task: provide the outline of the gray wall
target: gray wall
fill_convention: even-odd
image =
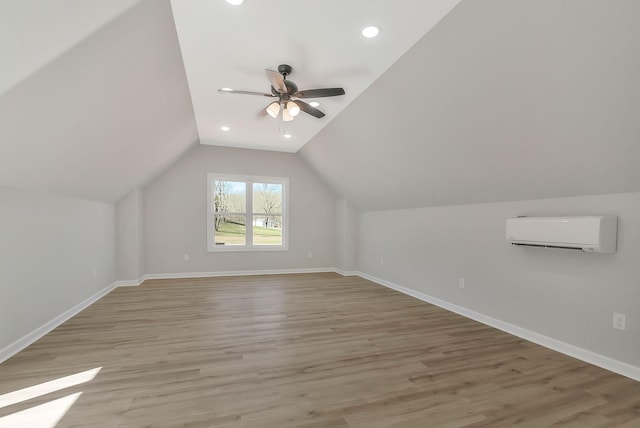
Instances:
[[[49,194],[26,192],[0,187],[0,349],[38,328],[108,286],[115,279],[114,242],[114,209],[112,204],[103,203],[53,196]]]
[[[144,238],[146,273],[210,272],[285,269],[322,268],[335,266],[335,242],[336,204],[333,196],[324,184],[296,154],[225,148],[212,146],[198,146],[144,190]],[[214,253],[207,252],[206,239],[206,216],[207,176],[208,172],[221,173],[289,177],[289,226],[290,230],[289,251]],[[184,254],[189,254],[190,262],[184,262]],[[310,251],[313,258],[307,257]]]
[[[138,280],[144,273],[144,251],[143,194],[140,189],[134,189],[118,202],[115,209],[116,225],[116,274],[118,280]]]
[[[347,198],[339,198],[336,202],[336,268],[344,272],[348,272],[357,270],[358,253],[357,228],[357,211]]]
[[[640,220],[640,193],[608,195],[397,210],[364,212],[359,215],[359,270],[368,274],[547,336],[636,366],[640,366]],[[519,215],[617,215],[619,220],[618,249],[615,254],[595,254],[576,251],[512,247],[505,240],[505,218]],[[627,314],[627,328],[625,332],[612,329],[612,312]],[[458,288],[458,278],[464,278],[466,287]]]

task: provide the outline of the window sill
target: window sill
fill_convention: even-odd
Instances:
[[[249,246],[231,245],[227,246],[223,245],[213,246],[208,247],[208,252],[212,253],[235,252],[278,252],[289,251],[288,246]]]

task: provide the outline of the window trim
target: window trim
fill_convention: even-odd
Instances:
[[[289,181],[288,177],[274,177],[216,173],[207,173],[207,204],[206,208],[207,214],[207,252],[244,252],[267,251],[289,251]],[[215,236],[215,232],[213,224],[214,219],[213,206],[213,187],[215,181],[233,181],[246,183],[246,245],[215,245],[214,240]],[[253,245],[253,183],[266,183],[281,184],[283,189],[282,202],[282,245]]]

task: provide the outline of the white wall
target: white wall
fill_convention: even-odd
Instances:
[[[359,270],[365,273],[564,342],[635,366],[640,367],[640,239],[640,193],[608,195],[383,211],[361,212],[359,218]],[[514,247],[505,241],[505,218],[518,215],[617,215],[619,220],[618,249],[615,254],[595,254],[576,251]],[[612,316],[614,312],[627,314],[627,328],[625,332],[612,329]],[[466,288],[458,288],[458,278],[465,278]]]
[[[116,228],[116,274],[118,280],[136,280],[144,274],[144,243],[143,238],[144,234],[143,211],[143,192],[139,189],[135,189],[130,192],[117,203],[115,208]]]
[[[201,145],[196,147],[175,165],[144,189],[144,238],[146,274],[197,272],[211,272],[323,268],[335,266],[335,244],[336,208],[335,199],[324,184],[296,154],[227,148]],[[209,172],[247,175],[289,177],[289,251],[209,253],[206,246],[207,229],[206,224],[207,176]],[[190,262],[184,262],[184,254],[189,254]],[[310,251],[313,258],[307,257]]]
[[[358,253],[357,244],[357,211],[347,198],[339,198],[336,202],[336,267],[346,273],[357,270],[357,259]]]
[[[0,350],[38,328],[111,284],[115,280],[114,241],[114,206],[110,204],[53,196],[49,194],[26,192],[0,186]]]

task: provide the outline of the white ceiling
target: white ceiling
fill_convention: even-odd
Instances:
[[[119,9],[101,8],[103,1],[86,1],[96,8],[83,7],[84,1],[59,0],[55,2],[60,8],[55,14],[49,6],[50,0],[29,0],[34,19],[30,20],[20,4],[23,0],[0,2],[0,16],[10,23],[14,18],[23,25],[15,25],[11,41],[3,40],[3,52],[12,51],[6,46],[19,44],[34,34],[41,43],[25,42],[22,54],[16,49],[11,57],[17,64],[3,81],[4,92],[0,94],[0,186],[42,191],[85,199],[114,202],[136,187],[142,186],[165,169],[198,141],[197,132],[169,1],[120,2]],[[73,30],[75,19],[89,21],[80,29]],[[46,23],[42,16],[42,9],[55,18]]]
[[[351,0],[347,1],[247,0],[240,6],[231,6],[223,0],[172,0],[171,2],[201,143],[206,144],[295,152],[332,120],[453,8],[460,0]],[[282,62],[294,66],[294,72],[288,77],[302,89],[329,87],[344,87],[346,96],[317,99],[327,116],[320,119],[302,113],[292,122],[285,124],[280,120],[256,116],[272,99],[258,96],[219,94],[216,89],[224,87],[268,93],[270,85],[264,73],[265,68],[276,69]],[[364,39],[360,30],[369,25],[379,26],[381,33],[376,39]],[[227,133],[219,128],[224,125],[232,128]],[[283,137],[285,131],[293,136],[289,141]]]
[[[393,2],[384,0],[318,1],[280,0],[246,0],[242,6],[234,7],[221,0],[0,0],[0,186],[51,192],[74,197],[109,202],[116,201],[134,188],[144,186],[196,143],[295,152],[350,103],[456,5],[459,0],[404,0]],[[268,92],[269,86],[263,69],[276,67],[283,62],[295,67],[291,79],[302,89],[344,86],[347,96],[320,99],[325,118],[319,119],[303,114],[286,127],[293,139],[284,140],[282,122],[266,117],[255,117],[270,99],[263,97],[218,94],[220,86]],[[379,25],[382,33],[374,40],[364,39],[359,32],[367,25]],[[228,134],[220,130],[221,125],[232,127]]]
[[[553,0],[469,0],[462,2],[375,83],[299,152],[332,188],[362,210],[374,210],[536,199],[640,191],[640,19],[640,0],[605,2],[598,0],[563,1]],[[379,102],[397,95],[400,86],[403,114],[392,104]],[[594,212],[609,213],[612,207],[594,207]]]
[[[0,95],[4,93],[33,73],[127,10],[140,0],[61,0],[57,1],[45,0],[3,0],[0,4],[0,56],[2,63],[0,70]]]
[[[136,187],[143,187],[197,143],[286,151],[299,153],[339,195],[347,197],[360,209],[401,208],[639,191],[640,118],[640,1],[634,0],[600,1],[514,0],[452,0],[353,1],[248,0],[238,8],[219,0],[176,0],[172,7],[170,0],[0,0],[0,186],[46,191],[86,199],[114,202]],[[287,62],[296,68],[290,78],[302,88],[343,86],[348,95],[318,100],[328,117],[319,120],[303,114],[286,128],[294,137],[284,141],[281,122],[255,114],[268,103],[268,98],[218,94],[219,87],[264,91],[270,89],[263,69]],[[360,36],[361,27],[372,24],[382,28],[379,38],[367,41]],[[220,125],[231,126],[230,133],[221,133]]]

